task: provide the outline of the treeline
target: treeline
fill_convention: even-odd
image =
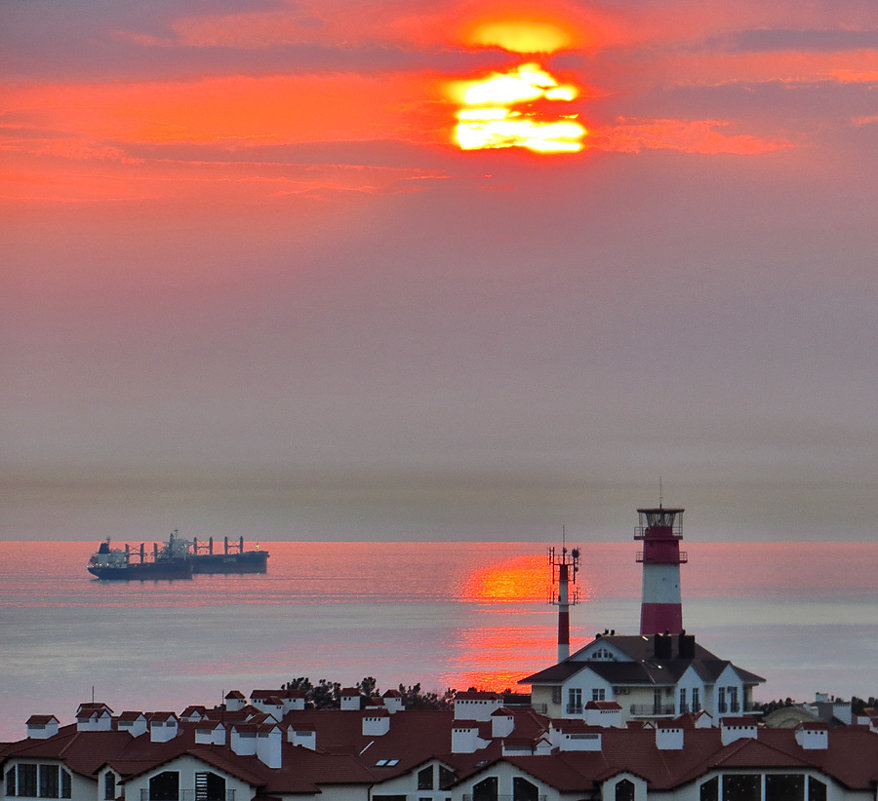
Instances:
[[[342,684],[321,678],[315,685],[308,677],[298,677],[282,685],[283,689],[304,692],[306,707],[318,709],[340,708],[340,701]],[[401,696],[405,709],[451,709],[457,690],[448,689],[440,695],[435,692],[425,692],[419,683],[410,686],[399,685],[397,689]],[[354,685],[343,685],[355,687],[363,697],[379,696],[383,694],[374,677],[369,676]]]
[[[788,698],[773,700],[768,702],[758,703],[754,705],[766,714],[781,708],[800,705],[803,703],[787,697]],[[865,699],[854,696],[851,700],[852,713],[855,715],[862,715],[865,709],[878,707],[878,698],[871,696],[867,699]],[[832,700],[844,700],[833,697]]]

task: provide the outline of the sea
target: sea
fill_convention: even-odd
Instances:
[[[374,676],[380,691],[418,684],[425,693],[465,688],[522,690],[518,680],[557,661],[557,608],[549,604],[552,575],[546,542],[259,542],[270,553],[267,574],[231,576],[199,574],[189,581],[100,582],[85,571],[96,542],[6,542],[0,542],[0,742],[22,738],[30,714],[54,714],[64,724],[73,721],[79,702],[105,702],[115,711],[180,711],[190,704],[217,705],[229,690],[271,689],[300,676],[350,685]],[[756,700],[813,700],[816,691],[844,698],[878,696],[878,542],[687,543],[688,563],[681,566],[684,626],[705,648],[766,679],[755,694]],[[641,568],[635,561],[636,543],[583,543],[575,588],[578,603],[571,610],[571,649],[582,647],[599,631],[638,634]]]

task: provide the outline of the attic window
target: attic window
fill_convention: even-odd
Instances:
[[[613,653],[609,649],[601,647],[592,652],[589,658],[593,661],[614,661],[615,658]]]
[[[390,767],[395,766],[399,763],[399,759],[382,759],[376,762],[376,766],[381,767]]]

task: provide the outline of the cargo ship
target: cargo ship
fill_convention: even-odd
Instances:
[[[225,538],[222,550],[215,551],[212,536],[206,543],[181,539],[176,529],[165,544],[153,543],[150,550],[143,543],[133,548],[127,544],[122,548],[111,548],[109,538],[99,546],[98,550],[89,560],[88,571],[101,580],[158,580],[191,579],[194,573],[238,574],[243,573],[266,573],[268,552],[258,549],[245,551],[243,535],[236,544]]]

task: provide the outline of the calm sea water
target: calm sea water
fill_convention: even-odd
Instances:
[[[546,603],[551,576],[544,543],[262,543],[271,553],[267,575],[197,576],[192,581],[111,583],[94,581],[84,568],[96,542],[6,542],[0,546],[0,740],[18,739],[30,714],[51,713],[71,723],[78,703],[96,698],[116,710],[180,710],[189,703],[214,705],[231,689],[273,688],[298,675],[349,683],[374,675],[381,690],[420,682],[425,690],[514,687],[519,678],[556,662],[556,610]],[[686,543],[690,562],[682,567],[685,626],[711,651],[767,678],[756,700],[788,697],[809,701],[817,690],[847,697],[878,695],[878,593],[875,589],[878,543]],[[578,585],[582,602],[570,613],[573,649],[604,628],[636,634],[639,623],[640,567],[634,563],[634,543],[585,544]]]

